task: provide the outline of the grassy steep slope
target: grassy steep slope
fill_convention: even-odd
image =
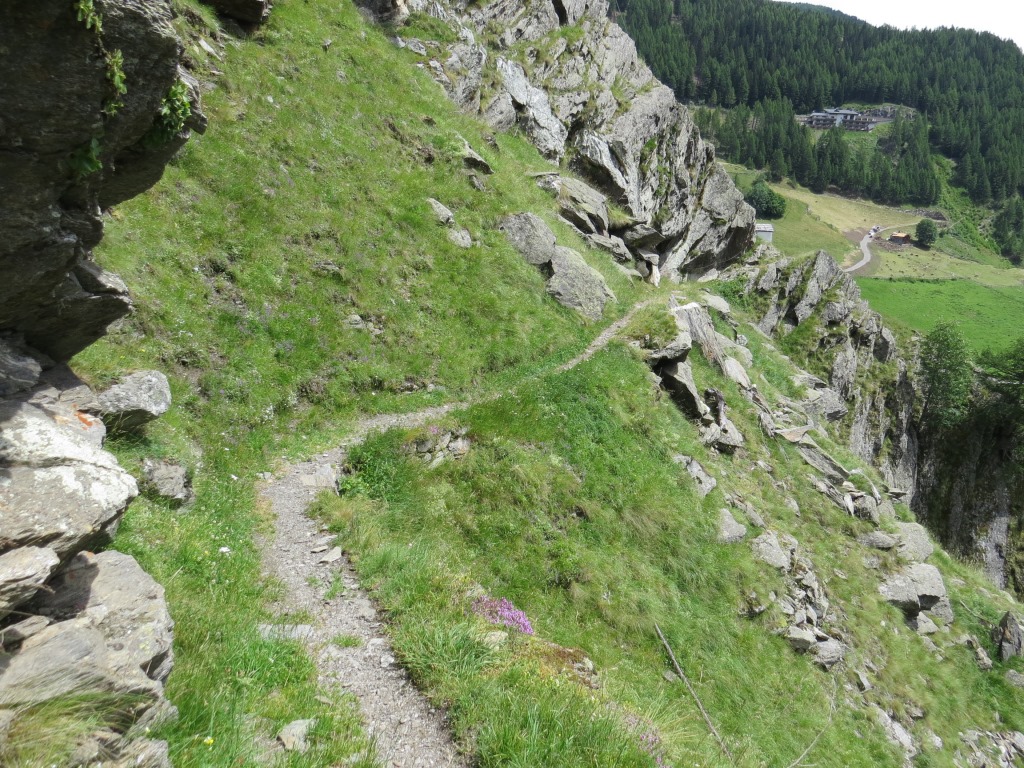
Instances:
[[[225,38],[224,60],[205,63],[223,71],[205,97],[210,131],[190,144],[154,190],[116,209],[97,257],[132,286],[138,313],[74,362],[98,385],[132,369],[155,367],[171,374],[176,406],[142,438],[109,443],[127,467],[137,469],[145,456],[168,456],[186,463],[196,478],[197,501],[181,515],[154,498],[142,497],[130,509],[116,541],[165,585],[176,627],[177,665],[167,688],[182,717],[162,730],[178,767],[252,765],[264,739],[292,719],[318,717],[309,754],[287,756],[288,766],[371,765],[372,752],[351,697],[318,689],[313,663],[297,644],[260,639],[257,624],[303,618],[271,615],[266,606],[279,589],[261,577],[258,538],[268,527],[255,490],[257,475],[339,441],[358,417],[500,392],[502,397],[446,417],[446,425],[466,427],[472,446],[467,459],[431,469],[409,457],[405,446],[422,434],[392,430],[352,451],[344,495],[325,494],[313,510],[342,534],[362,576],[389,614],[396,651],[413,676],[450,714],[458,740],[481,766],[629,766],[725,764],[693,701],[670,671],[653,629],[660,624],[739,765],[789,765],[821,734],[808,761],[831,766],[899,766],[901,758],[858,697],[845,690],[869,658],[879,671],[866,698],[905,718],[911,702],[929,713],[916,735],[931,729],[951,743],[969,726],[1024,729],[1019,702],[998,673],[980,674],[968,649],[950,644],[940,662],[877,594],[878,576],[849,537],[868,528],[828,504],[806,483],[807,468],[791,446],[762,437],[754,410],[734,386],[693,354],[697,381],[723,390],[749,450],[731,458],[702,447],[694,426],[651,386],[646,364],[634,348],[617,342],[571,372],[555,370],[638,300],[670,293],[628,283],[604,254],[589,251],[554,214],[553,200],[525,174],[548,166],[524,139],[489,133],[446,103],[439,88],[347,1],[335,5],[281,0],[266,27],[243,39]],[[754,561],[747,546],[718,544],[716,524],[727,492],[744,497],[774,528],[795,534],[841,611],[844,636],[855,650],[845,666],[826,674],[772,633],[783,621],[775,608],[748,619],[749,601],[783,589],[779,575]],[[545,295],[542,276],[515,254],[494,226],[502,214],[534,210],[605,275],[618,297],[600,324],[589,324]],[[536,638],[511,634],[499,647],[484,641],[487,626],[470,609],[478,589],[513,601],[534,623]],[[997,618],[1004,598],[984,595],[974,571],[941,557],[954,596],[988,619]],[[791,367],[764,340],[750,340],[768,398],[795,394]],[[478,242],[466,251],[452,245],[425,203],[428,196],[446,203]],[[674,332],[660,303],[633,320],[628,336],[666,343]],[[673,455],[695,455],[719,479],[719,488],[702,500]],[[461,164],[461,135],[496,169],[478,192]],[[601,687],[581,686],[573,667],[583,653],[594,660]],[[183,5],[190,19],[211,40],[216,26],[199,7]],[[956,631],[985,634],[980,619],[960,611]],[[953,765],[948,751],[923,755],[921,765]],[[822,437],[821,442],[852,467],[857,463]]]

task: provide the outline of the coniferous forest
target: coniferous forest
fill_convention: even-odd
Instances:
[[[956,161],[952,183],[965,189],[974,201],[1009,211],[1007,222],[1017,219],[1014,198],[1024,192],[1024,56],[1014,43],[990,34],[961,29],[905,30],[873,26],[859,19],[820,7],[756,0],[616,0],[612,9],[658,77],[673,88],[682,101],[729,109],[727,115],[703,113],[701,121],[725,157],[781,175],[790,175],[818,191],[831,185],[884,202],[930,204],[939,196],[939,182],[929,156],[929,147]],[[793,115],[847,103],[902,104],[918,112],[879,143],[878,151],[857,150],[840,132],[829,132],[813,143],[810,130],[797,125]]]

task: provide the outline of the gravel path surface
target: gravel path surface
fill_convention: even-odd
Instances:
[[[454,746],[444,714],[427,701],[396,662],[392,646],[372,601],[360,585],[349,561],[331,537],[306,516],[305,511],[321,490],[335,488],[349,448],[362,442],[370,432],[417,427],[474,404],[496,400],[508,392],[500,392],[477,400],[458,402],[406,414],[384,414],[360,420],[336,449],[282,469],[260,487],[260,494],[270,505],[275,518],[275,540],[264,551],[265,570],[286,585],[286,595],[276,607],[281,613],[304,611],[312,617],[309,624],[265,627],[261,630],[305,642],[317,660],[321,684],[326,688],[341,687],[358,697],[368,733],[374,737],[384,766],[396,768],[434,768],[469,765]],[[634,305],[624,317],[608,326],[578,357],[556,368],[559,373],[571,370],[608,345],[638,311],[660,300],[654,298]],[[334,641],[343,636],[360,640],[356,647],[343,647]]]

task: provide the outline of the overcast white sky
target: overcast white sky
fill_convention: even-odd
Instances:
[[[1011,38],[1024,50],[1024,9],[1018,0],[867,0],[803,0],[808,2],[833,8],[857,17],[876,26],[887,24],[900,28],[931,28],[945,26],[962,27],[991,32],[1002,38]]]

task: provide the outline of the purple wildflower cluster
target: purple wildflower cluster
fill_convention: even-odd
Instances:
[[[648,721],[634,714],[628,714],[625,719],[628,727],[636,733],[640,749],[655,759],[655,768],[671,768],[671,764],[666,761],[661,737],[656,728]]]
[[[509,600],[502,598],[497,599],[489,596],[481,596],[474,601],[472,608],[474,613],[493,624],[505,626],[527,635],[534,635],[534,630],[524,611],[516,608]]]

